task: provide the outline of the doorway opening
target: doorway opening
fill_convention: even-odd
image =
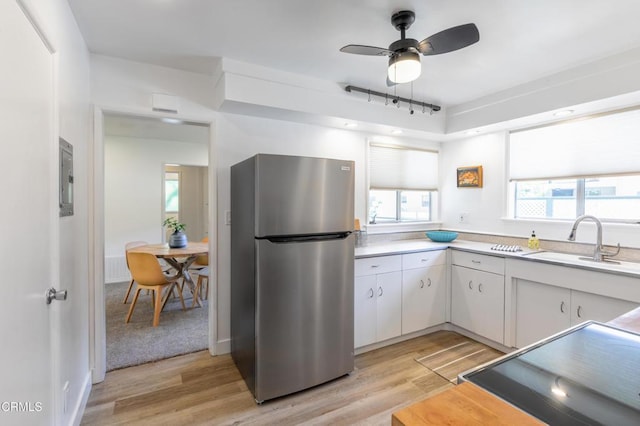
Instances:
[[[151,244],[164,244],[167,240],[167,231],[162,224],[167,215],[174,215],[187,226],[185,231],[189,241],[200,241],[209,235],[210,213],[209,206],[209,159],[210,131],[209,124],[170,121],[159,118],[106,113],[103,117],[104,189],[104,304],[106,355],[105,372],[209,348],[209,298],[192,308],[191,293],[185,286],[182,290],[187,310],[182,309],[180,298],[173,293],[162,311],[158,328],[152,326],[153,307],[151,301],[152,295],[141,292],[129,324],[125,320],[133,297],[125,298],[130,279],[124,249],[128,242],[141,241]]]

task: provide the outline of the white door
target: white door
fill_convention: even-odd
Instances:
[[[445,306],[446,300],[445,265],[437,265],[429,268],[422,268],[403,270],[402,275],[402,334],[406,334],[424,329],[445,322]]]
[[[402,272],[399,271],[376,275],[377,288],[376,307],[376,341],[381,341],[396,337],[401,335],[401,329],[402,281]]]
[[[576,325],[589,320],[607,322],[638,307],[637,303],[619,299],[573,290],[571,292],[571,325]]]
[[[0,6],[0,51],[3,55],[0,70],[0,128],[2,132],[0,167],[3,178],[3,197],[1,213],[2,241],[0,252],[2,279],[1,315],[2,347],[0,355],[0,420],[2,424],[47,425],[55,423],[55,411],[53,401],[50,327],[52,306],[45,303],[45,292],[52,283],[52,255],[56,238],[54,233],[56,196],[53,191],[52,177],[57,175],[53,166],[57,158],[53,134],[53,57],[26,16],[15,1],[1,1]]]
[[[356,348],[375,343],[376,339],[376,296],[377,283],[375,274],[374,275],[360,276],[355,277],[354,290],[354,347]]]
[[[516,288],[516,347],[521,348],[566,329],[570,326],[571,310],[571,293],[569,289],[552,286],[521,279],[517,279]]]

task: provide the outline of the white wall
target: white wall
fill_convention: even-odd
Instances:
[[[443,143],[441,151],[441,198],[443,227],[448,229],[495,234],[518,237],[528,237],[534,229],[538,237],[545,240],[566,241],[573,221],[569,220],[516,220],[507,218],[507,200],[509,196],[507,180],[508,176],[507,163],[507,132],[500,132],[456,141]],[[619,243],[624,247],[640,248],[640,226],[636,224],[620,224],[604,223],[603,228],[603,243],[610,246]],[[456,188],[456,167],[482,165],[484,173],[484,188]],[[586,222],[581,224],[576,241],[591,244],[595,243],[595,225]],[[459,223],[460,213],[467,213],[465,222]]]
[[[59,305],[59,326],[61,330],[59,338],[54,344],[60,351],[61,359],[59,375],[53,378],[56,390],[61,390],[65,382],[69,381],[68,410],[64,414],[59,406],[62,418],[57,419],[58,424],[67,424],[79,420],[83,398],[88,396],[90,384],[89,345],[89,318],[87,302],[89,298],[88,275],[88,165],[87,161],[91,147],[90,120],[90,64],[88,51],[66,0],[50,0],[46,1],[24,0],[33,13],[38,23],[42,25],[45,34],[51,41],[56,52],[57,72],[57,100],[59,135],[74,146],[74,215],[60,219],[59,276],[60,286],[68,290],[68,300]],[[19,324],[3,323],[1,327],[16,328]],[[2,37],[12,37],[9,33]]]
[[[441,205],[441,219],[445,228],[471,231],[494,232],[502,232],[503,224],[500,218],[504,216],[505,184],[505,133],[501,132],[458,141],[446,142],[442,144],[440,157]],[[457,188],[456,169],[459,167],[483,165],[483,188]],[[466,216],[465,222],[459,223],[459,217],[463,212]]]
[[[106,136],[104,140],[105,178],[105,279],[107,283],[127,280],[128,276],[124,262],[124,246],[127,242],[139,240],[157,243],[163,240],[162,180],[166,163],[202,166],[208,166],[208,145],[204,144],[159,140]],[[124,272],[124,277],[117,272]]]

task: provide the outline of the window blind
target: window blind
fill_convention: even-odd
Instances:
[[[431,151],[371,144],[369,153],[370,189],[387,190],[437,190],[438,184],[438,153]]]
[[[580,120],[538,128],[514,132],[510,133],[510,180],[520,180],[599,176],[640,172],[640,110],[635,110],[621,112]]]

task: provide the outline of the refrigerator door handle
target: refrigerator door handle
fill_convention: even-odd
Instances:
[[[340,232],[324,234],[314,235],[292,236],[272,236],[268,237],[258,238],[256,239],[265,239],[273,243],[291,243],[313,241],[336,240],[342,240],[347,238],[353,231],[346,231],[344,232]]]

